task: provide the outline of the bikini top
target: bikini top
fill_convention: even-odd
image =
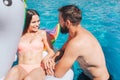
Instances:
[[[44,45],[42,41],[43,40],[34,39],[31,43],[29,42],[21,41],[18,46],[18,53],[25,53],[31,51],[43,51]]]

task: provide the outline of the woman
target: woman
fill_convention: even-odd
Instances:
[[[34,10],[30,9],[28,10],[27,10],[25,27],[19,43],[18,48],[18,56],[19,62],[18,60],[18,65],[13,67],[8,74],[5,79],[6,80],[44,80],[45,74],[45,73],[41,66],[41,62],[42,62],[46,65],[43,66],[49,68],[49,63],[51,63],[53,62],[47,59],[51,58],[54,54],[54,50],[53,52],[52,47],[49,40],[47,35],[45,31],[43,30],[39,30],[39,23],[40,25],[39,14]],[[43,60],[42,56],[42,53],[45,47],[48,52],[48,54]],[[37,75],[36,73],[37,71]]]

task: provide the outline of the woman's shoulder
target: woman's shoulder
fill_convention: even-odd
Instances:
[[[38,33],[39,34],[43,36],[46,35],[46,31],[44,30],[39,30]]]
[[[25,34],[21,36],[20,41],[25,40],[26,39],[26,35]]]
[[[45,35],[46,31],[44,30],[38,30],[38,33],[44,33]]]

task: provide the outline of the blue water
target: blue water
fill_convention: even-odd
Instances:
[[[96,37],[100,43],[103,49],[106,61],[107,67],[109,71],[112,76],[113,80],[120,80],[120,43],[120,0],[67,0],[69,1],[63,0],[27,0],[28,9],[29,8],[35,9],[39,12],[40,16],[40,20],[41,22],[40,27],[41,29],[44,28],[52,29],[58,22],[58,8],[64,5],[71,4],[76,4],[82,11],[83,19],[81,23],[83,27],[90,31]],[[63,45],[67,38],[65,38],[69,35],[65,35],[59,34],[59,36],[55,43],[54,42],[54,47],[55,47],[59,49]],[[74,80],[77,80],[78,75],[82,72],[81,71],[80,67],[79,67],[77,62],[75,62],[73,66],[74,74],[75,72]]]

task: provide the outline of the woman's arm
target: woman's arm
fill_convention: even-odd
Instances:
[[[52,57],[53,57],[55,53],[54,53],[52,45],[50,41],[49,37],[45,31],[44,30],[42,34],[43,40],[43,42],[48,53],[47,56],[46,56],[43,58],[42,63],[44,66],[44,68],[47,74],[52,75],[54,74],[54,71],[53,71],[55,63],[52,59]]]
[[[55,54],[53,50],[53,46],[52,45],[49,37],[45,31],[43,33],[43,42],[48,53],[47,57],[53,57],[54,53]]]

